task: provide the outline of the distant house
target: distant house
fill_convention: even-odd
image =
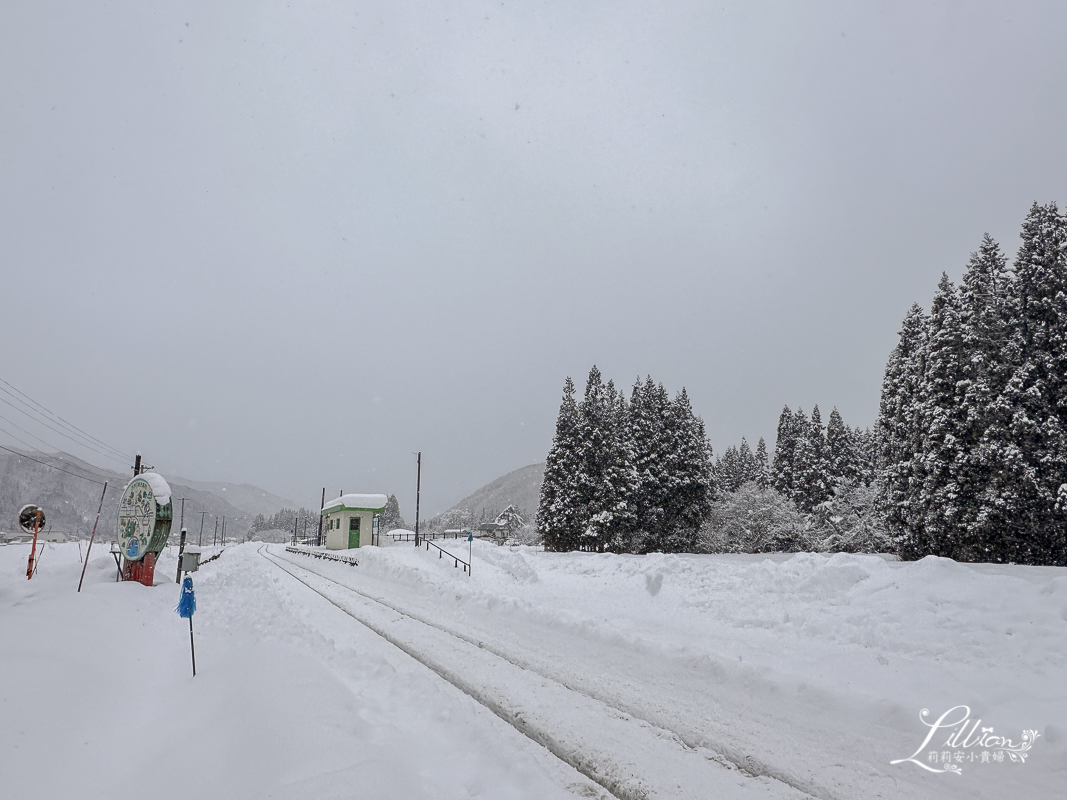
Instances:
[[[385,508],[389,498],[382,494],[346,494],[327,503],[322,510],[326,535],[325,540],[325,547],[332,550],[351,549],[372,544],[376,533],[377,517]]]

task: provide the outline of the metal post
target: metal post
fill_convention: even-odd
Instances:
[[[419,529],[419,516],[420,506],[421,484],[421,450],[417,454],[417,490],[416,509],[415,532],[415,546],[418,547],[420,542]]]
[[[38,537],[38,533],[40,525],[40,511],[38,511],[38,515],[35,519],[34,526],[34,532],[32,548],[29,558],[27,572],[27,580],[31,579],[33,575],[35,566],[35,560],[36,546]]]
[[[195,678],[196,674],[195,669],[195,647],[193,633],[193,624],[192,615],[190,615],[189,620],[191,649],[192,669],[192,673]]]
[[[84,578],[85,571],[87,566],[92,545],[102,509],[102,505],[107,488],[108,483],[105,482],[94,526],[83,564],[83,568],[79,582],[78,592],[80,592]]]

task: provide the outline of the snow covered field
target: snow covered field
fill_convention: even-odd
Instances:
[[[232,547],[196,575],[197,678],[190,677],[187,623],[175,614],[174,552],[161,558],[155,587],[114,583],[114,565],[104,546],[94,550],[83,592],[77,595],[78,545],[49,545],[35,579],[24,580],[27,545],[0,547],[0,782],[4,797],[21,798],[467,798],[641,797],[656,798],[1067,798],[1067,570],[963,564],[932,558],[904,565],[873,556],[626,556],[542,553],[475,542],[473,576],[410,544],[361,549],[358,568],[287,553],[281,545]],[[929,721],[962,704],[988,746],[944,745],[952,730],[939,731],[924,748],[923,708]],[[1024,729],[1039,734],[1023,763],[997,757],[996,735],[1019,747]],[[945,751],[961,774],[930,772],[904,760],[920,749],[916,761],[943,769]],[[440,543],[465,558],[467,543]]]

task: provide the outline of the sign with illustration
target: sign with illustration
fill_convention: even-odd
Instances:
[[[123,492],[118,511],[118,537],[121,553],[128,562],[142,559],[147,552],[159,552],[165,544],[170,531],[171,515],[170,488],[162,477],[152,473],[146,473],[131,480]]]

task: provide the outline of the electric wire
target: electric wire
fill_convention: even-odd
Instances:
[[[43,411],[48,415],[66,427],[76,432],[86,439],[90,440],[112,452],[123,459],[128,460],[130,456],[121,450],[108,444],[77,427],[26,394],[9,382],[0,377],[0,383],[2,383],[24,398],[32,403]],[[13,397],[10,392],[0,386],[0,390]]]
[[[92,469],[69,463],[59,455],[60,451],[52,455],[52,457],[67,464],[70,467],[74,469],[78,469],[88,473],[96,478],[103,478],[110,481],[114,478],[109,478],[94,471],[94,470],[100,468],[92,468]],[[2,426],[0,426],[0,431],[1,431],[27,447],[32,451],[44,458],[48,458],[49,454],[45,453],[20,437],[14,434]],[[33,434],[23,431],[25,433],[32,436]]]
[[[39,460],[13,449],[0,445],[0,449],[4,450],[21,458],[25,458],[50,468],[82,479],[98,485],[104,485],[105,481],[100,481],[77,474],[48,463]]]
[[[0,402],[2,402],[38,423],[61,435],[82,447],[92,450],[98,454],[116,461],[122,463],[122,459],[104,451],[97,447],[89,445],[79,441],[63,431],[56,428],[44,421],[33,416],[14,405],[2,397],[0,397]]]

